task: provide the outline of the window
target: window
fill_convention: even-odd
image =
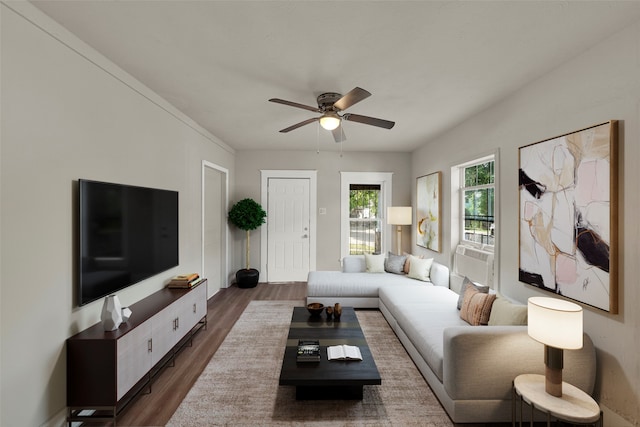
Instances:
[[[349,195],[349,255],[360,255],[366,253],[381,253],[381,233],[382,225],[380,219],[381,184],[350,184]]]
[[[489,159],[483,159],[475,163],[460,166],[460,177],[461,217],[461,225],[460,238],[461,242],[482,246],[494,246],[496,229],[495,220],[495,162],[493,156]]]
[[[386,253],[390,245],[389,239],[391,227],[386,224],[385,214],[391,200],[392,173],[360,172],[341,172],[341,256],[356,255],[367,253]]]

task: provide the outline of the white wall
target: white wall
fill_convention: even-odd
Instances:
[[[1,23],[1,138],[0,147],[1,199],[1,227],[0,316],[1,330],[0,371],[1,383],[0,426],[39,426],[58,418],[66,406],[66,373],[65,338],[99,321],[102,300],[79,308],[75,306],[75,265],[76,203],[74,197],[77,180],[82,178],[169,189],[179,191],[180,266],[118,293],[123,305],[129,305],[161,288],[166,279],[179,272],[200,270],[201,255],[201,162],[207,160],[229,169],[233,178],[234,151],[216,139],[143,86],[47,18],[25,1],[0,5]]]
[[[410,180],[410,153],[356,153],[344,152],[342,156],[337,151],[322,151],[318,154],[314,151],[316,147],[315,141],[300,141],[301,145],[310,144],[310,151],[239,151],[236,160],[236,168],[237,172],[234,199],[231,204],[245,197],[250,197],[260,202],[260,170],[270,169],[281,170],[289,169],[304,170],[317,170],[317,207],[326,209],[326,214],[317,216],[317,270],[340,270],[340,172],[393,172],[392,202],[397,205],[406,205],[410,202],[415,183]],[[243,267],[245,232],[234,230],[236,252],[233,257],[237,263],[231,267],[232,272]],[[255,269],[260,266],[260,232],[257,230],[251,233],[251,263]],[[403,236],[403,244],[410,241],[409,227],[403,227],[407,234]]]
[[[585,307],[585,329],[597,346],[598,371],[595,397],[606,407],[605,422],[606,426],[640,425],[640,310],[640,288],[637,283],[640,276],[639,229],[637,213],[640,209],[639,187],[640,139],[640,21],[599,44],[550,73],[526,86],[503,101],[425,145],[412,156],[412,178],[439,170],[443,171],[445,248],[442,255],[435,256],[445,263],[451,262],[450,226],[450,170],[451,166],[500,149],[500,165],[500,291],[522,302],[530,296],[546,294],[518,281],[518,147],[614,119],[620,120],[619,263],[620,278],[619,289],[620,313],[616,315]],[[421,248],[414,247],[414,251],[421,252]]]

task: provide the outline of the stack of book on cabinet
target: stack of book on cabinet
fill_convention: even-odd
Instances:
[[[169,288],[188,289],[193,287],[199,284],[203,279],[199,277],[198,273],[189,273],[191,274],[178,275],[173,277],[167,286]]]

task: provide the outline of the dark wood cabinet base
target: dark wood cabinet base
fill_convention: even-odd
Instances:
[[[150,393],[153,381],[162,371],[165,366],[173,365],[176,356],[185,345],[191,345],[194,334],[207,326],[207,297],[206,280],[195,288],[187,290],[163,289],[131,306],[132,315],[128,322],[114,331],[104,331],[101,324],[97,324],[67,339],[67,419],[69,427],[76,421],[96,422],[115,422],[117,415],[141,393]]]

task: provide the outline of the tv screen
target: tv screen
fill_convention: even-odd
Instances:
[[[178,192],[173,191],[85,180],[80,179],[79,184],[79,306],[101,298],[178,265]]]

